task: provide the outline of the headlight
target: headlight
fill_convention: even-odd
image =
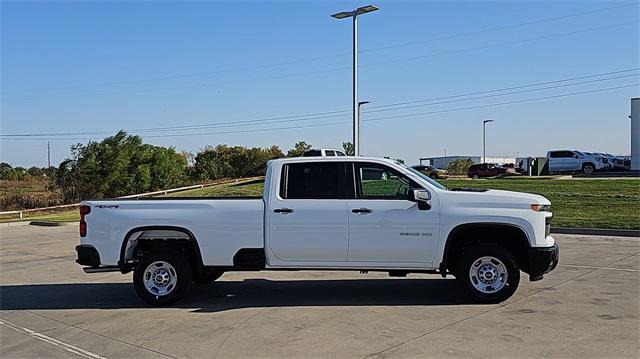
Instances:
[[[531,208],[533,211],[540,212],[550,212],[551,210],[551,205],[532,204],[531,203]]]

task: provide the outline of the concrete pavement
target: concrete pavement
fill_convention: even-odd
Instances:
[[[136,297],[131,284],[131,274],[123,275],[116,273],[86,274],[74,263],[77,227],[0,227],[0,356],[4,358],[44,357],[57,358],[180,358],[329,357],[333,358],[396,357],[509,357],[636,358],[640,356],[640,240],[634,238],[555,235],[561,248],[560,266],[541,281],[532,283],[523,276],[520,288],[510,300],[497,305],[471,305],[459,292],[453,279],[430,275],[410,275],[406,278],[390,278],[384,273],[361,274],[349,272],[252,272],[226,273],[216,284],[193,286],[185,299],[172,308],[148,308]]]

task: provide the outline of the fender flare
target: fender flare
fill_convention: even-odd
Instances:
[[[447,261],[453,237],[460,231],[476,228],[494,228],[515,229],[521,232],[524,236],[527,248],[531,246],[529,235],[525,229],[517,224],[494,222],[473,222],[460,224],[449,231],[445,244],[442,257],[442,260],[439,266],[439,270],[443,277],[446,275]]]
[[[166,230],[184,233],[188,237],[188,241],[193,248],[195,252],[198,268],[195,270],[199,270],[204,267],[201,253],[198,242],[194,234],[189,230],[183,227],[158,225],[153,225],[151,226],[142,226],[133,228],[127,232],[121,244],[119,259],[117,264],[123,274],[132,270],[125,261],[125,257],[127,246],[131,238],[137,233],[154,230]]]

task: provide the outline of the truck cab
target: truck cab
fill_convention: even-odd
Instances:
[[[428,273],[455,276],[466,293],[474,300],[485,303],[499,302],[511,296],[518,286],[521,270],[529,275],[530,280],[539,280],[558,264],[558,248],[549,232],[551,220],[550,201],[538,195],[495,190],[448,189],[427,176],[398,162],[386,158],[346,157],[302,157],[273,160],[268,163],[262,198],[241,198],[227,199],[193,198],[154,200],[102,200],[86,201],[81,204],[81,244],[77,247],[79,263],[89,272],[111,271],[134,272],[134,286],[140,298],[152,305],[171,304],[183,296],[191,282],[213,282],[225,272],[251,270],[335,270],[384,271],[393,276],[405,276],[410,273]]]

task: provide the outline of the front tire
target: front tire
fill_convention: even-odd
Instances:
[[[587,164],[583,166],[583,172],[588,175],[592,174],[595,170],[593,165],[589,164]]]
[[[174,303],[183,297],[192,281],[192,274],[191,267],[185,257],[181,254],[173,250],[160,249],[151,252],[142,257],[135,270],[133,276],[133,282],[136,292],[141,299],[152,306],[167,305]]]
[[[480,178],[478,174],[474,174],[472,177],[472,178],[477,180],[478,179]]]
[[[475,302],[484,303],[498,303],[507,299],[513,295],[517,289],[520,279],[520,273],[517,263],[511,253],[501,246],[492,244],[479,244],[468,248],[462,253],[461,257],[456,266],[456,278],[463,291],[469,295]]]

